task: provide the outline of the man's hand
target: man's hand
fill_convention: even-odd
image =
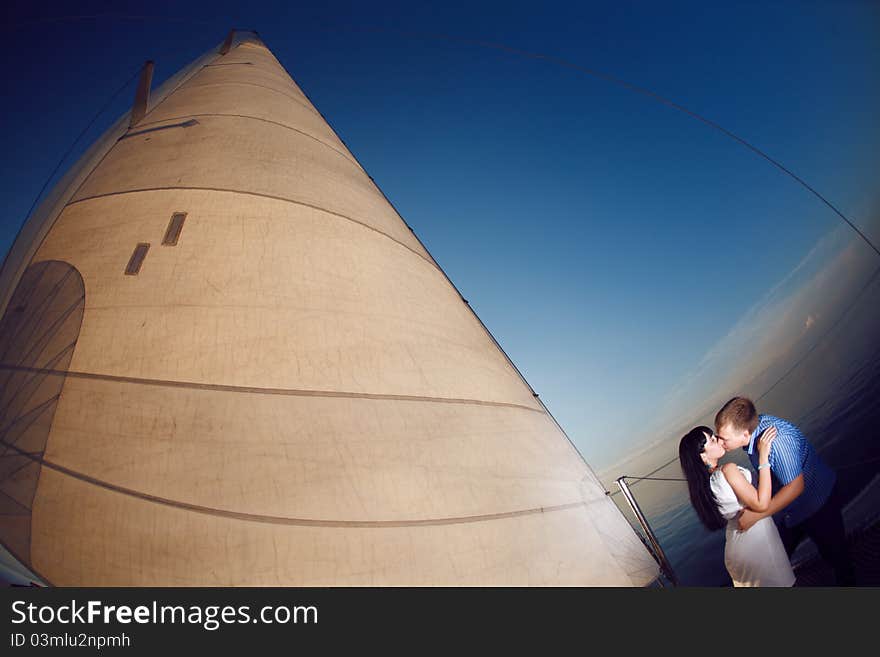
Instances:
[[[763,517],[764,515],[747,509],[743,510],[738,519],[738,523],[740,531],[746,531],[749,529]]]

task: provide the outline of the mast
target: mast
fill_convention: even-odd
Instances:
[[[14,503],[0,520],[0,540],[25,564],[54,585],[644,585],[657,576],[657,566],[595,476],[418,239],[256,33],[238,32],[153,95],[146,68],[133,116],[121,118],[100,156],[88,159],[23,230],[2,275],[7,303],[0,328],[4,458],[0,489]]]

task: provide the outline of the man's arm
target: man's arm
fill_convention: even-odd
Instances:
[[[777,492],[772,498],[766,511],[762,512],[755,512],[747,509],[743,511],[739,518],[738,522],[740,530],[744,531],[747,530],[760,520],[773,515],[790,505],[797,497],[801,495],[804,489],[804,478],[802,473],[801,473]]]

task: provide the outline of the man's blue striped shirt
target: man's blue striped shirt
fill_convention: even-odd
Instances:
[[[759,424],[752,434],[750,442],[744,449],[749,455],[750,460],[755,469],[759,465],[756,438],[766,429],[774,425],[777,429],[777,436],[772,444],[769,460],[773,477],[773,493],[803,473],[804,477],[804,490],[792,503],[779,512],[786,527],[792,527],[801,523],[819,510],[829,497],[836,482],[836,473],[818,456],[813,448],[796,426],[785,420],[773,416],[761,414],[759,418]]]

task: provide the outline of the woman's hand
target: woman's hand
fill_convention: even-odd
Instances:
[[[738,526],[740,531],[746,531],[752,527],[758,520],[762,519],[763,515],[754,511],[747,509],[743,510],[738,519]]]
[[[768,462],[769,455],[771,450],[771,446],[773,441],[777,435],[777,430],[775,426],[771,426],[763,432],[758,441],[758,445],[759,463],[763,464]]]

